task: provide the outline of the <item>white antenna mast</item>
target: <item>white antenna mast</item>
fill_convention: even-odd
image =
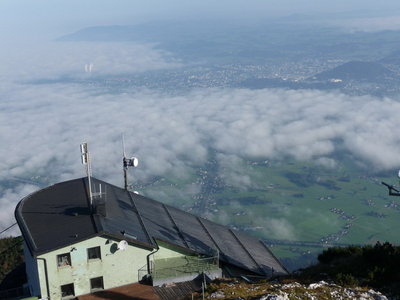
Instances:
[[[90,207],[91,211],[93,207],[93,197],[91,185],[91,177],[92,173],[91,168],[91,164],[90,157],[87,144],[86,142],[80,145],[81,152],[81,156],[82,164],[85,165],[86,172],[88,179],[89,191]]]
[[[122,137],[123,155],[123,162],[124,180],[124,186],[125,190],[128,190],[127,173],[128,168],[131,167],[137,167],[138,163],[138,159],[136,157],[126,158],[125,147],[124,139],[124,135],[122,133]]]
[[[125,148],[124,138],[124,134],[122,134],[122,140],[123,152],[123,156],[125,159],[126,155]]]

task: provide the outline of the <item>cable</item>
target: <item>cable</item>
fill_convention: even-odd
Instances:
[[[17,224],[18,223],[15,223],[11,225],[5,229],[0,232],[0,235],[11,228]]]

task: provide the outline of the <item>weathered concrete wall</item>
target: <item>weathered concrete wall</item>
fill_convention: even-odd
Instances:
[[[104,289],[120,286],[138,281],[138,270],[146,264],[146,257],[151,251],[140,248],[134,245],[129,245],[125,251],[116,250],[118,241],[113,240],[106,237],[96,237],[44,254],[38,257],[46,259],[49,282],[50,299],[61,299],[61,286],[67,284],[74,283],[75,296],[86,294],[91,292],[90,279],[103,276]],[[44,263],[39,263],[39,274],[41,293],[42,297],[47,296],[46,282],[44,268]],[[70,253],[71,259],[71,266],[57,267],[57,255],[65,253]],[[100,245],[101,253],[101,259],[88,260],[87,249]]]

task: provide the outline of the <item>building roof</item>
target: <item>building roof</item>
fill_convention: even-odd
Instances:
[[[33,255],[39,255],[95,236],[104,235],[126,240],[130,243],[149,249],[158,248],[156,240],[160,240],[200,254],[211,255],[219,251],[221,262],[265,276],[271,276],[272,271],[276,274],[286,274],[287,272],[262,241],[249,235],[228,228],[173,207],[123,189],[92,177],[92,187],[98,191],[101,184],[102,195],[94,198],[92,210],[87,191],[87,177],[59,183],[38,191],[22,199],[17,206],[15,213],[18,224],[29,248]]]
[[[162,300],[166,299],[159,296],[155,287],[138,283],[134,283],[118,287],[105,290],[98,291],[90,294],[79,296],[75,299],[82,300],[98,300],[105,299],[109,300],[120,299],[129,299],[136,300],[134,299],[143,300]],[[169,288],[163,288],[167,290]]]

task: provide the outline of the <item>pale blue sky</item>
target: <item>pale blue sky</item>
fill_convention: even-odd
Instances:
[[[118,0],[114,1],[106,0],[24,0],[0,0],[0,34],[4,37],[11,37],[15,34],[20,35],[24,32],[29,32],[27,37],[37,35],[59,36],[88,26],[105,25],[121,25],[132,24],[155,20],[216,17],[237,18],[247,18],[272,17],[283,16],[297,13],[304,14],[325,14],[339,12],[358,12],[362,11],[379,16],[388,12],[395,14],[400,11],[400,4],[398,0],[387,0],[383,1],[369,0],[338,0],[334,1],[320,0],[220,0],[216,1],[208,0],[174,0],[170,1],[158,0],[139,1],[135,0]]]

